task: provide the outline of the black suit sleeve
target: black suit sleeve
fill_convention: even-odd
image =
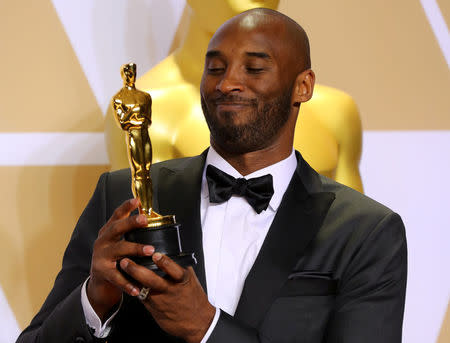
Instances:
[[[341,280],[332,316],[329,321],[327,329],[322,338],[298,337],[294,342],[323,343],[380,343],[397,343],[401,342],[403,316],[405,297],[407,269],[407,256],[404,226],[399,216],[394,213],[390,213],[381,220],[371,231],[356,251]],[[248,343],[267,342],[276,342],[261,335],[259,329],[247,327],[223,311],[207,343],[244,342]],[[283,337],[282,332],[279,337]]]
[[[103,174],[100,178],[93,196],[86,207],[77,224],[64,255],[62,268],[57,277],[51,291],[39,312],[33,319],[28,327],[22,332],[17,341],[18,343],[33,342],[59,343],[76,341],[85,342],[91,342],[95,341],[86,323],[81,303],[81,286],[89,275],[93,244],[98,234],[99,229],[103,226],[106,220],[105,199],[106,199],[105,186],[108,174]]]

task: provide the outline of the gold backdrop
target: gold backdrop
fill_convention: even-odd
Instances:
[[[313,64],[319,83],[342,89],[353,96],[360,108],[364,130],[450,130],[450,108],[449,104],[450,74],[447,64],[419,1],[406,0],[362,2],[358,0],[334,1],[315,1],[281,0],[280,10],[300,22],[310,34]],[[0,41],[2,48],[0,59],[3,75],[0,87],[1,119],[0,134],[15,132],[103,132],[103,115],[61,23],[50,0],[1,1]],[[40,166],[0,166],[2,196],[0,200],[0,258],[3,262],[0,277],[0,283],[21,328],[28,324],[33,314],[38,310],[51,287],[61,264],[62,255],[76,221],[90,196],[100,173],[108,169],[108,165]],[[450,1],[438,0],[448,26],[450,22]],[[442,329],[440,338],[441,342],[450,340],[450,336]],[[14,147],[8,147],[8,153],[14,154]],[[43,106],[50,100],[54,107]]]

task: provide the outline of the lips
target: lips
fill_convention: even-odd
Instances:
[[[252,104],[248,102],[219,102],[217,103],[216,104],[216,109],[220,112],[224,111],[227,112],[231,112],[242,111],[251,107]]]
[[[253,105],[249,102],[226,102],[220,101],[222,102],[215,102],[215,105],[218,106],[249,106]]]
[[[257,99],[247,98],[237,95],[226,95],[220,94],[222,95],[212,98],[210,103],[219,111],[235,111],[244,110],[248,108],[257,106]]]
[[[248,99],[240,97],[230,97],[226,98],[224,97],[213,99],[213,101],[214,105],[219,106],[254,106],[257,104],[256,99]]]

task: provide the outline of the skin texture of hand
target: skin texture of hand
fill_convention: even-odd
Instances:
[[[126,201],[116,209],[110,219],[100,230],[97,238],[94,244],[91,266],[90,277],[87,288],[87,295],[92,307],[102,321],[104,320],[106,314],[121,300],[123,291],[135,297],[139,292],[138,287],[125,278],[121,272],[117,269],[117,263],[126,256],[151,256],[155,250],[152,246],[144,245],[128,242],[123,239],[123,235],[127,232],[140,227],[146,227],[147,221],[144,215],[130,216],[130,213],[138,207],[139,203],[139,199],[132,199]]]
[[[150,288],[150,292],[147,299],[142,302],[161,328],[170,334],[181,338],[190,343],[197,343],[201,341],[206,333],[215,315],[215,309],[210,303],[192,268],[184,269],[173,261],[168,257],[159,253],[153,253],[153,260],[158,266],[163,271],[168,275],[164,278],[161,277],[149,270],[136,264],[129,259],[125,258],[120,262],[121,268],[133,278],[139,282],[144,286]]]

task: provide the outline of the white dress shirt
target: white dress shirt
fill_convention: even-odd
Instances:
[[[203,236],[203,247],[208,298],[210,303],[216,307],[216,314],[202,342],[206,342],[219,319],[220,309],[231,315],[234,315],[246,278],[255,261],[270,227],[297,165],[294,149],[289,157],[277,163],[247,175],[243,176],[226,161],[211,147],[208,152],[202,178],[200,211]],[[209,193],[206,178],[206,167],[210,164],[236,178],[243,177],[247,179],[262,176],[268,174],[272,174],[274,192],[267,209],[258,214],[254,210],[243,197],[234,195],[226,202],[219,204],[209,202]],[[94,329],[94,335],[98,337],[105,337],[109,332],[109,323],[115,314],[102,325],[100,320],[91,307],[87,298],[85,284],[82,289],[82,302],[87,324]]]

